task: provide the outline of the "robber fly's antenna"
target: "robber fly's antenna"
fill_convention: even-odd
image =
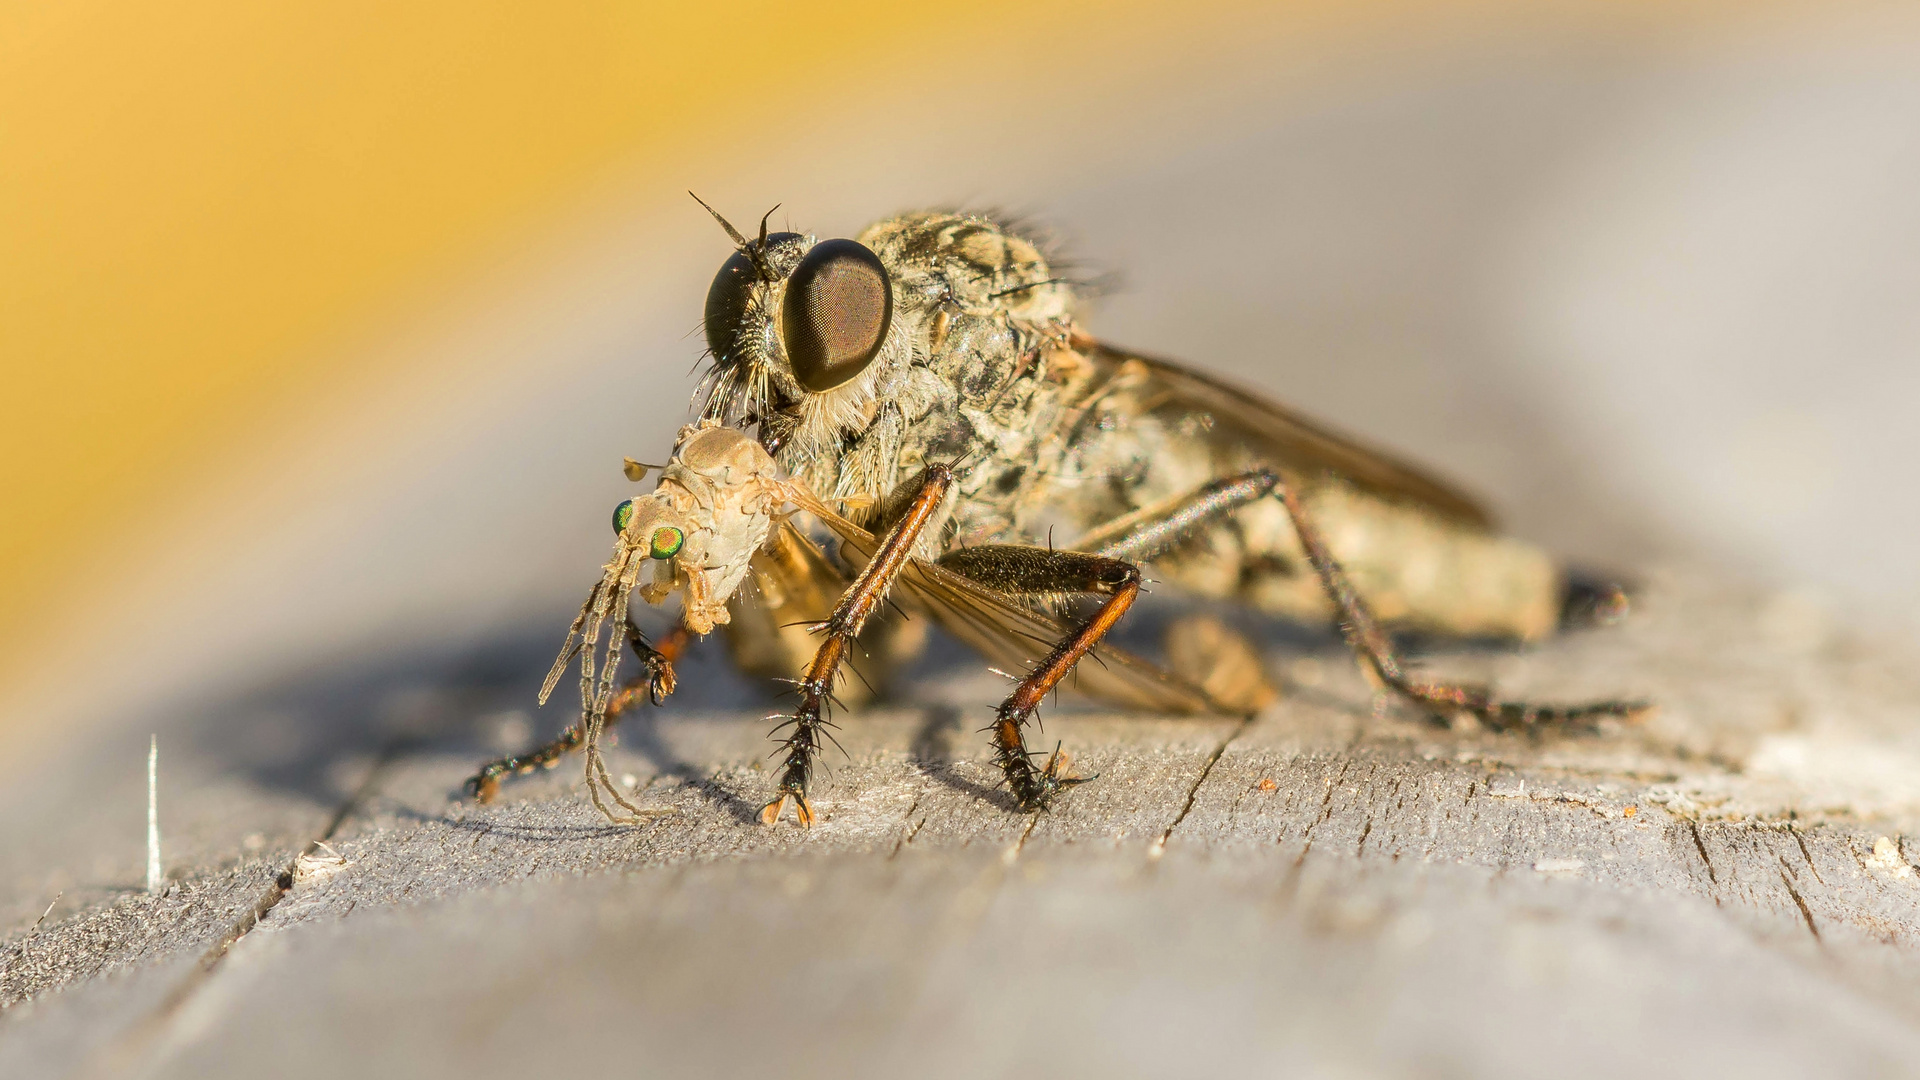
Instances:
[[[781,204],[777,204],[763,216],[759,231],[759,241],[760,247],[764,249],[768,238],[768,223],[772,214],[778,210]]]
[[[692,192],[688,192],[720,225],[743,253],[749,249],[749,243],[742,234],[721,215]]]
[[[776,281],[777,277],[763,259],[768,237],[768,223],[773,212],[777,211],[781,204],[777,204],[764,216],[760,225],[758,243],[748,240],[719,213],[689,190],[690,195],[719,223],[736,245],[740,252],[748,256],[761,280],[769,282]]]

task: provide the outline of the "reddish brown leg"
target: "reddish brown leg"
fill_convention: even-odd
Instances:
[[[1028,596],[1099,595],[1107,597],[1091,618],[1057,646],[1019,682],[1012,694],[998,708],[991,729],[997,762],[1017,803],[1025,810],[1044,809],[1059,791],[1084,779],[1064,776],[1064,763],[1057,752],[1037,767],[1024,741],[1024,730],[1045,698],[1118,622],[1141,592],[1142,574],[1134,564],[1104,555],[1007,545],[978,547],[952,552],[941,560],[941,566],[1007,594]]]
[[[825,718],[840,666],[851,646],[910,556],[915,543],[939,509],[953,482],[953,472],[947,465],[928,466],[919,489],[867,565],[842,597],[829,618],[815,629],[827,634],[797,689],[801,700],[793,716],[777,729],[792,728],[783,742],[783,770],[776,798],[764,806],[759,817],[767,826],[776,823],[789,803],[794,803],[799,824],[810,826],[815,818],[808,796],[814,763],[831,723]]]
[[[630,708],[646,699],[659,706],[676,688],[676,679],[673,666],[690,642],[691,634],[682,626],[675,626],[657,646],[649,644],[639,630],[629,622],[626,629],[628,638],[644,666],[643,672],[625,683],[609,702],[604,722],[610,727]],[[584,736],[581,726],[577,723],[568,728],[554,741],[524,754],[506,757],[487,764],[465,784],[466,790],[482,803],[490,802],[497,794],[501,780],[508,775],[524,775],[544,767],[550,767],[567,754],[582,747]]]

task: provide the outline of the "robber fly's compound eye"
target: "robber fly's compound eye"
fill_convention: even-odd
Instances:
[[[613,512],[612,521],[614,531],[618,534],[623,533],[633,517],[634,509],[633,501],[629,499],[620,503]]]
[[[710,288],[705,307],[704,326],[709,348],[717,360],[723,363],[728,361],[740,322],[745,313],[751,285],[759,278],[747,253],[737,251],[723,263]]]
[[[685,541],[684,533],[679,528],[664,526],[655,530],[652,536],[650,554],[652,558],[664,560],[672,557],[680,551]]]
[[[709,348],[717,360],[724,364],[731,361],[737,334],[746,311],[752,286],[761,279],[759,272],[747,251],[737,251],[724,262],[711,285],[705,306],[704,327]],[[801,239],[800,234],[783,232],[768,235],[764,250]],[[750,241],[750,246],[758,247],[760,241]]]
[[[849,239],[833,239],[817,244],[802,259],[791,275],[782,307],[782,333],[794,377],[808,392],[825,392],[858,376],[878,354],[891,322],[893,301],[888,273],[878,257],[863,245]]]

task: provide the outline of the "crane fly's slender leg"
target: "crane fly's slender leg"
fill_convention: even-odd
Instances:
[[[795,805],[798,823],[809,827],[815,816],[808,795],[813,766],[827,728],[826,705],[849,647],[882,601],[896,577],[909,558],[916,542],[942,505],[954,481],[951,467],[933,464],[926,469],[919,488],[864,569],[842,597],[826,621],[815,627],[826,635],[797,688],[801,700],[793,716],[780,726],[792,728],[782,743],[783,769],[777,797],[764,806],[759,817],[766,826],[776,823],[790,802]]]
[[[1531,726],[1540,723],[1567,723],[1607,716],[1625,716],[1646,709],[1646,702],[1603,701],[1567,706],[1550,706],[1511,702],[1496,702],[1487,687],[1417,680],[1407,674],[1387,635],[1382,631],[1369,608],[1327,546],[1324,537],[1304,509],[1295,482],[1283,483],[1280,493],[1305,552],[1336,608],[1338,623],[1351,648],[1386,686],[1439,718],[1466,711],[1496,729]]]
[[[677,682],[673,664],[691,641],[691,633],[677,624],[657,646],[651,645],[637,627],[629,620],[624,630],[643,666],[642,673],[627,681],[610,700],[604,722],[610,726],[627,710],[644,698],[657,706],[673,693]],[[497,793],[501,780],[509,774],[524,775],[543,767],[550,767],[568,753],[581,748],[585,733],[577,721],[553,741],[527,753],[502,758],[488,764],[465,783],[466,790],[482,803],[490,802]]]
[[[1012,694],[997,708],[991,730],[998,763],[1018,804],[1026,810],[1044,809],[1060,790],[1089,778],[1065,777],[1063,761],[1057,751],[1039,768],[1025,745],[1024,730],[1046,696],[1115,625],[1139,595],[1143,575],[1132,563],[1102,555],[1022,546],[987,545],[950,552],[940,560],[940,566],[1010,595],[1043,596],[1086,594],[1106,596],[1092,618],[1061,642],[1019,682]]]

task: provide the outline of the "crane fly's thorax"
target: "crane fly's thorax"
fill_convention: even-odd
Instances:
[[[762,446],[744,433],[709,420],[683,429],[679,442],[653,493],[630,501],[632,509],[620,530],[622,547],[656,563],[644,598],[656,604],[677,588],[685,592],[685,622],[701,634],[729,620],[725,605],[747,574],[753,553],[765,545],[788,492],[775,463]],[[670,541],[660,540],[662,528],[675,531]]]

